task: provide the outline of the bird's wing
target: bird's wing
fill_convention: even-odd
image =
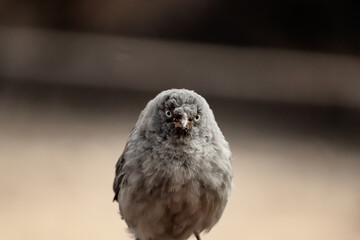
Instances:
[[[118,194],[120,190],[122,180],[125,174],[125,173],[123,170],[122,172],[123,166],[125,162],[124,154],[122,154],[119,158],[116,164],[116,170],[115,177],[113,185],[113,189],[115,194],[113,201],[118,201]]]
[[[119,158],[116,164],[115,179],[114,178],[113,189],[115,194],[113,200],[114,201],[118,201],[118,195],[121,188],[123,179],[125,175],[124,165],[126,161],[124,155],[125,157],[125,154],[128,150],[128,146],[129,142],[127,142],[125,146],[124,150],[122,154]],[[129,139],[132,138],[136,131],[135,130],[136,128],[134,127],[131,131],[129,137]]]

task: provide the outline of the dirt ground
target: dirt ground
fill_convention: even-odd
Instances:
[[[129,133],[135,122],[140,111],[154,94],[148,93],[59,89],[51,87],[40,90],[9,89],[0,93],[0,239],[22,240],[75,239],[97,240],[102,239],[131,239],[124,222],[119,217],[117,204],[113,202],[112,184],[116,160],[122,151]],[[245,240],[360,240],[360,148],[359,113],[344,110],[254,103],[244,103],[237,100],[209,99],[219,124],[230,144],[233,152],[234,186],[230,200],[222,218],[210,233],[201,235],[206,240],[224,239]]]

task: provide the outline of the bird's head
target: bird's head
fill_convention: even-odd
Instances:
[[[150,102],[144,111],[143,122],[146,122],[143,129],[149,132],[157,133],[157,135],[164,139],[183,140],[199,137],[206,138],[212,133],[211,128],[218,128],[213,115],[205,99],[193,91],[182,89],[170,89],[161,93]]]
[[[180,135],[185,136],[189,135],[191,132],[196,130],[199,126],[201,122],[202,111],[200,102],[195,96],[191,95],[186,92],[181,93],[173,93],[166,96],[164,100],[163,107],[160,111],[160,114],[163,114],[163,129],[176,136]]]

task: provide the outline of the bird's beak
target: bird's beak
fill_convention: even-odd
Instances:
[[[187,115],[185,112],[180,121],[180,122],[182,126],[183,129],[187,128],[188,122],[189,122],[188,119]]]
[[[188,126],[189,122],[188,117],[186,113],[184,113],[179,120],[174,122],[176,128],[177,127],[184,129],[188,128]]]

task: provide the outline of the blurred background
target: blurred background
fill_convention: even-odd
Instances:
[[[360,14],[360,1],[286,1],[282,0],[230,1],[211,0],[183,1],[98,0],[46,1],[0,0],[0,239],[131,239],[118,213],[117,204],[113,203],[112,183],[117,159],[122,152],[129,133],[146,103],[162,90],[170,88],[186,88],[195,90],[207,99],[214,112],[219,125],[233,149],[234,187],[230,201],[220,222],[209,234],[204,234],[202,239],[351,240],[360,239]]]

